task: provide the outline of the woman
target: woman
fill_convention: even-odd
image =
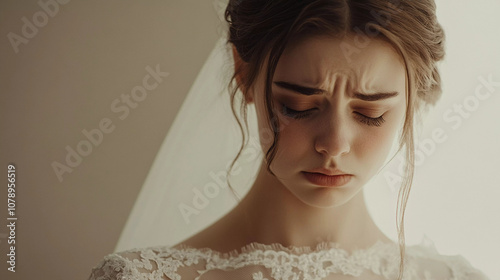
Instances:
[[[228,42],[233,50],[234,72],[230,85],[232,106],[245,140],[246,112],[248,106],[254,106],[257,117],[260,145],[265,156],[251,189],[235,208],[210,227],[174,246],[136,249],[108,255],[92,272],[91,279],[486,279],[485,275],[475,269],[461,256],[441,256],[429,246],[404,246],[404,210],[412,182],[414,160],[413,127],[417,114],[436,102],[441,94],[440,78],[436,63],[444,58],[444,33],[435,16],[435,5],[432,0],[412,1],[358,1],[313,0],[305,1],[277,0],[231,0],[226,9],[226,19],[230,25]],[[370,217],[363,195],[363,186],[382,168],[395,140],[399,140],[399,149],[405,148],[407,157],[406,178],[400,191],[398,213],[399,242],[395,243],[383,234]],[[242,104],[237,104],[237,93],[243,93]],[[244,118],[237,117],[238,106]],[[243,144],[233,164],[243,151]]]

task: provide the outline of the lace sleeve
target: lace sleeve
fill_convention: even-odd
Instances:
[[[161,257],[151,250],[147,249],[141,250],[130,250],[117,253],[113,253],[106,256],[104,258],[98,265],[93,268],[89,277],[87,280],[154,280],[158,279],[167,280],[179,280],[180,276],[175,273],[177,266],[171,261],[161,261]]]
[[[126,261],[122,257],[117,254],[111,254],[104,257],[104,258],[97,266],[93,267],[90,275],[88,280],[121,280],[130,279],[131,274]]]

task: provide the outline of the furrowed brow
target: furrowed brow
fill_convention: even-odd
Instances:
[[[322,94],[326,93],[326,91],[322,89],[316,88],[306,87],[291,83],[282,81],[278,81],[273,83],[279,86],[279,87],[293,91],[297,93],[309,96],[312,95]]]
[[[315,88],[307,87],[287,82],[283,81],[275,81],[274,84],[284,89],[287,89],[300,94],[309,96],[313,95],[317,95],[327,93],[327,91],[319,88]],[[396,92],[381,92],[369,94],[362,93],[358,92],[354,92],[352,98],[361,100],[366,101],[375,101],[382,100],[395,97],[400,93]]]
[[[395,97],[400,93],[396,92],[389,92],[379,93],[367,94],[356,92],[353,94],[353,98],[358,99],[365,101],[375,101],[382,100]]]

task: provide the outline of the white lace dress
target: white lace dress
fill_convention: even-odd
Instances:
[[[123,280],[142,279],[146,280],[167,279],[177,280],[182,279],[197,279],[202,280],[225,279],[278,280],[291,279],[337,280],[360,279],[397,279],[399,267],[399,248],[396,244],[379,242],[367,249],[357,250],[350,253],[342,249],[336,243],[321,242],[313,249],[306,247],[285,247],[279,244],[266,245],[258,243],[252,243],[237,251],[222,253],[207,248],[199,249],[183,246],[178,249],[162,246],[134,249],[108,255],[96,266],[92,270],[89,280],[119,279]],[[483,280],[488,278],[480,271],[476,269],[464,258],[460,255],[451,256],[438,254],[432,243],[408,246],[406,250],[404,279],[436,280],[455,279]]]

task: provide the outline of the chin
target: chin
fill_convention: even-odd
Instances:
[[[346,204],[359,192],[361,188],[354,189],[353,186],[349,186],[345,188],[323,187],[316,187],[313,189],[311,189],[297,197],[300,200],[307,205],[316,208],[327,209],[341,206]]]

